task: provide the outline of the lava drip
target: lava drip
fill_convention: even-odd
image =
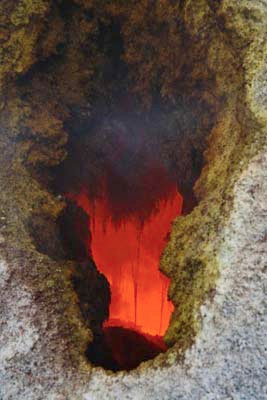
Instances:
[[[112,352],[112,366],[108,365],[108,369],[118,370],[135,368],[141,361],[152,358],[159,353],[167,349],[163,341],[163,337],[168,327],[173,308],[173,304],[168,299],[168,291],[170,280],[159,271],[159,261],[174,218],[181,214],[183,200],[181,195],[177,192],[176,185],[169,185],[168,190],[164,197],[155,201],[153,208],[147,218],[141,218],[133,214],[118,220],[114,214],[105,188],[100,196],[91,200],[85,187],[78,195],[69,195],[86,213],[90,217],[88,229],[91,233],[91,241],[86,243],[88,247],[88,252],[94,260],[99,271],[104,274],[110,284],[111,296],[111,302],[109,308],[109,317],[103,324],[103,329],[105,346]],[[103,362],[98,363],[103,366]]]
[[[182,199],[179,193],[173,191],[167,199],[160,200],[147,221],[143,222],[134,217],[119,222],[113,221],[109,213],[109,208],[105,197],[90,201],[86,192],[81,192],[76,198],[77,203],[90,217],[91,223],[89,228],[91,232],[91,248],[92,256],[100,272],[104,274],[109,282],[111,290],[111,302],[109,310],[109,319],[104,322],[104,327],[113,327],[118,326],[137,331],[141,333],[162,337],[166,331],[173,308],[172,304],[168,299],[169,279],[159,271],[159,263],[160,257],[166,243],[166,238],[174,218],[181,213]]]

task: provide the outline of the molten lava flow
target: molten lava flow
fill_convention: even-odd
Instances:
[[[166,237],[170,230],[173,219],[181,213],[182,203],[182,198],[174,185],[170,191],[168,196],[156,202],[153,210],[148,218],[142,222],[135,215],[118,221],[114,220],[110,211],[109,202],[106,195],[91,201],[85,189],[77,196],[71,195],[90,217],[91,245],[91,254],[100,272],[104,274],[110,283],[111,293],[111,302],[109,312],[109,319],[104,323],[104,327],[120,327],[134,330],[143,334],[162,337],[165,333],[168,326],[173,307],[167,295],[170,280],[159,271],[159,263],[160,257],[166,243]]]

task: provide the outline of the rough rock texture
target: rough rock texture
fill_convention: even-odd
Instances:
[[[35,326],[40,307],[27,288],[13,284],[5,260],[1,264],[1,286],[8,294],[4,302],[5,312],[8,323],[3,326],[1,339],[5,343],[1,347],[1,389],[3,399],[21,398],[26,399],[117,399],[267,399],[267,358],[266,335],[267,324],[266,311],[267,268],[266,263],[267,253],[266,242],[267,230],[266,226],[267,214],[267,151],[255,158],[241,176],[235,187],[233,208],[227,225],[221,233],[218,260],[220,267],[220,277],[217,282],[215,298],[201,307],[202,327],[192,348],[187,351],[183,362],[176,362],[175,353],[172,349],[167,356],[165,368],[147,368],[143,366],[137,371],[130,374],[118,374],[113,377],[96,368],[91,377],[84,372],[66,369],[54,356],[48,359],[51,342],[42,353],[35,354],[35,347],[45,340],[41,337],[41,325]],[[57,343],[56,356],[63,351],[61,344]],[[52,330],[50,327],[46,334],[51,341]],[[32,364],[35,357],[39,357],[36,367]],[[46,322],[42,321],[47,330]]]
[[[1,259],[0,289],[1,293],[0,344],[0,396],[3,400],[16,399],[87,399],[91,400],[110,399],[267,399],[266,311],[267,163],[266,135],[267,115],[267,84],[266,80],[267,42],[266,38],[267,0],[214,1],[204,0],[179,2],[180,19],[190,39],[192,69],[190,85],[185,90],[191,90],[216,108],[217,118],[209,138],[209,145],[205,155],[206,164],[195,187],[199,203],[191,214],[175,222],[170,240],[160,266],[172,279],[170,295],[176,307],[166,339],[173,346],[166,354],[140,366],[136,371],[114,375],[91,367],[83,354],[92,335],[82,317],[77,296],[71,284],[74,266],[72,261],[56,261],[37,251],[26,227],[33,214],[48,215],[52,225],[64,207],[64,201],[45,189],[49,176],[44,174],[41,181],[37,165],[48,166],[59,164],[66,155],[67,134],[64,124],[77,102],[85,114],[90,112],[85,99],[92,88],[79,93],[83,80],[77,71],[82,65],[84,76],[91,77],[96,64],[89,67],[83,56],[78,57],[77,49],[84,48],[95,27],[90,15],[75,6],[75,18],[71,19],[66,8],[60,11],[66,16],[66,26],[76,32],[75,40],[64,42],[61,16],[56,12],[49,14],[51,1],[22,1],[16,2],[2,1],[0,11],[4,10],[0,34],[3,62],[0,67],[3,95],[1,104],[0,167],[0,251]],[[49,56],[59,53],[64,45],[67,50],[63,63],[58,63],[51,73],[51,83],[30,71],[30,86],[13,81],[14,77],[29,70],[40,54],[42,62]],[[160,6],[156,15],[160,22],[177,9],[163,13]],[[90,10],[92,1],[75,1]],[[127,8],[128,21],[135,21],[136,15]],[[171,20],[170,39],[177,33]],[[138,68],[148,68],[150,64],[141,60]],[[124,34],[126,42],[131,30],[130,23]],[[98,65],[104,59],[94,50]],[[163,95],[169,84],[168,80],[162,83]],[[69,76],[73,76],[73,92],[69,84]],[[57,27],[49,34],[48,24]],[[25,46],[25,51],[17,53],[19,46]],[[195,91],[195,86],[202,87],[201,92]],[[100,7],[101,2],[95,2],[95,7]],[[63,105],[59,100],[67,98]]]
[[[221,233],[218,260],[220,275],[216,285],[216,293],[213,299],[201,307],[202,327],[192,348],[186,352],[183,362],[179,363],[173,359],[174,355],[171,350],[167,359],[170,365],[163,368],[148,369],[144,367],[129,376],[108,377],[100,371],[93,375],[84,398],[89,400],[105,398],[110,399],[157,399],[161,400],[194,399],[245,399],[267,399],[267,354],[266,335],[267,321],[265,309],[267,305],[266,292],[267,286],[266,271],[267,250],[266,243],[267,201],[267,155],[266,151],[252,161],[235,186],[233,208],[227,225]]]

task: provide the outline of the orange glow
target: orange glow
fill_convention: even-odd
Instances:
[[[166,238],[171,228],[171,224],[175,217],[181,214],[183,198],[177,191],[174,183],[168,191],[168,195],[156,201],[153,210],[142,224],[138,216],[123,217],[120,221],[114,221],[110,208],[109,202],[104,189],[101,197],[91,200],[85,189],[78,194],[69,196],[90,216],[90,226],[91,236],[90,251],[99,271],[105,275],[109,282],[111,291],[111,302],[109,310],[109,319],[104,322],[104,328],[118,326],[134,330],[144,334],[163,337],[166,331],[173,309],[172,303],[167,299],[168,295],[169,279],[159,271],[159,262],[161,254],[166,244]]]

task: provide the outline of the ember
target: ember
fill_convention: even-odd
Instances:
[[[105,197],[91,202],[85,192],[80,193],[76,199],[78,205],[83,208],[91,218],[90,230],[92,235],[91,248],[93,258],[100,272],[104,274],[110,283],[111,291],[111,302],[109,312],[109,319],[105,322],[104,327],[117,326],[133,329],[142,333],[163,336],[168,326],[173,307],[172,303],[168,301],[167,294],[170,280],[159,271],[159,260],[166,242],[166,238],[174,218],[181,213],[182,199],[180,194],[173,190],[167,199],[159,201],[149,219],[143,222],[134,217],[119,222],[113,221],[109,211],[109,206]]]
[[[111,293],[111,301],[109,309],[109,318],[103,323],[103,335],[101,347],[108,347],[117,366],[112,369],[128,369],[129,365],[135,367],[142,361],[146,360],[167,349],[163,341],[163,337],[167,329],[174,305],[168,300],[169,279],[159,271],[159,261],[171,228],[171,224],[175,217],[181,214],[183,200],[181,195],[177,192],[176,184],[168,178],[167,173],[163,168],[153,168],[153,175],[149,179],[164,187],[164,196],[159,189],[159,197],[154,199],[154,203],[146,217],[133,212],[118,219],[116,204],[109,199],[108,190],[104,181],[101,185],[103,194],[92,200],[85,187],[78,195],[71,194],[67,195],[81,207],[89,217],[89,224],[88,229],[91,233],[91,241],[87,241],[88,257],[92,256],[99,270],[109,281]],[[126,360],[124,351],[122,355],[123,342],[131,353],[131,359]],[[138,348],[141,342],[143,351],[133,350],[133,341]],[[147,190],[151,189],[150,181],[146,178]],[[132,204],[131,210],[135,209]],[[129,337],[128,332],[132,332]]]

